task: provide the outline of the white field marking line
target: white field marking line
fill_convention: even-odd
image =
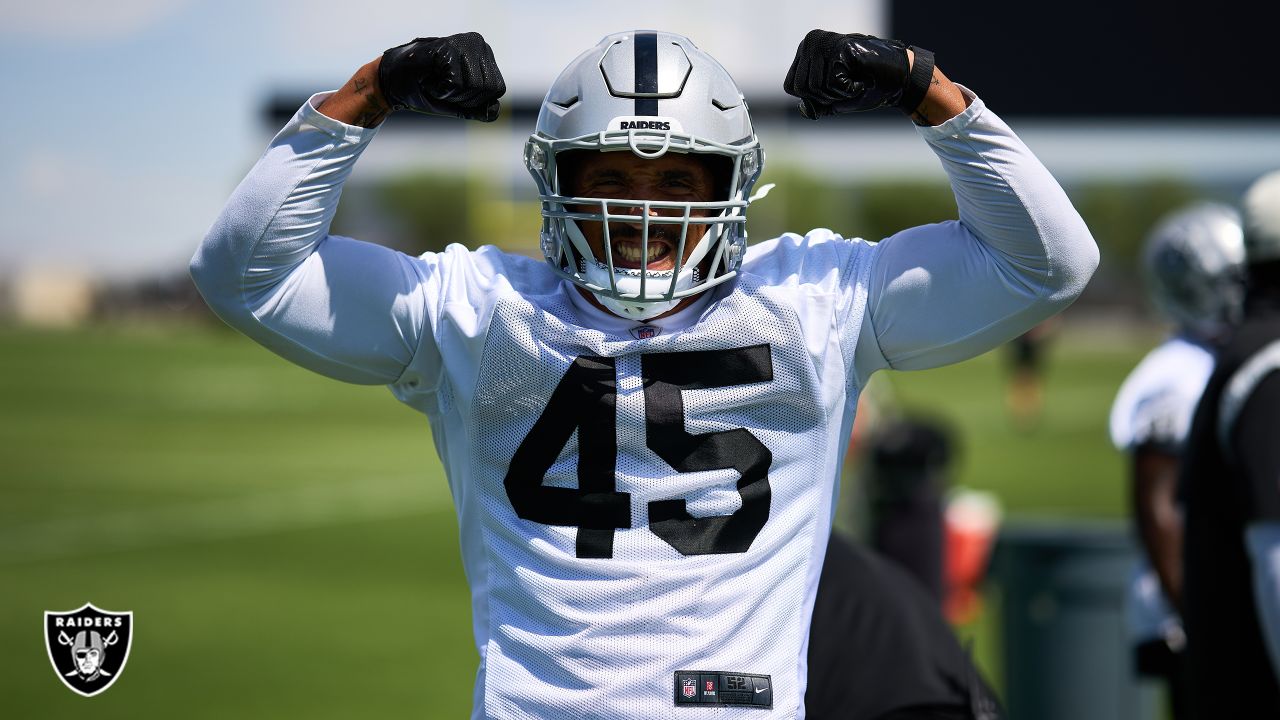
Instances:
[[[49,521],[0,528],[0,566],[50,559],[83,556],[187,542],[212,541],[368,520],[421,514],[449,506],[447,490],[426,487],[423,480],[384,478],[309,485],[300,488],[252,493],[239,496],[135,510],[72,516]]]

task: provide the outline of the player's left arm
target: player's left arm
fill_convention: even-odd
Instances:
[[[1068,305],[1079,295],[1098,264],[1098,249],[1089,231],[1055,179],[1018,137],[972,93],[946,78],[926,51],[909,51],[901,42],[860,35],[839,35],[814,30],[803,41],[783,89],[801,98],[801,113],[814,118],[839,113],[895,107],[911,117],[947,172],[958,207],[959,220],[907,229],[876,245],[869,273],[867,306],[860,338],[874,337],[876,343],[858,342],[857,372],[864,377],[877,368],[924,369],[967,359],[1021,334]]]
[[[1273,670],[1280,680],[1280,444],[1275,443],[1275,429],[1280,421],[1280,372],[1272,371],[1267,379],[1260,382],[1250,395],[1233,426],[1228,447],[1246,479],[1252,519],[1246,527],[1245,540],[1252,564],[1253,590],[1261,627]]]
[[[784,91],[800,99],[801,115],[814,120],[832,115],[894,107],[909,115],[918,125],[935,126],[956,116],[968,106],[968,101],[960,89],[936,67],[932,53],[916,47],[908,47],[899,41],[860,34],[841,34],[813,29],[802,41],[784,82]]]

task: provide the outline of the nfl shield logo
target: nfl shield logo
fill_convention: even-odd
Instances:
[[[660,334],[662,329],[656,326],[644,325],[630,329],[630,334],[635,338],[639,340],[650,339]]]
[[[682,695],[687,698],[691,698],[695,697],[697,691],[696,688],[696,683],[694,679],[689,677],[683,679],[682,684]]]
[[[132,627],[132,612],[116,612],[104,611],[88,603],[76,610],[61,612],[46,611],[44,623],[46,646],[51,663],[60,680],[71,690],[85,697],[91,697],[105,691],[118,679],[127,661],[131,645]]]

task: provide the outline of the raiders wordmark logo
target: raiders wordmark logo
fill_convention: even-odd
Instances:
[[[107,612],[87,603],[77,610],[64,612],[45,612],[45,640],[50,660],[57,675],[69,689],[87,698],[105,691],[118,679],[127,661],[131,644],[133,612]]]

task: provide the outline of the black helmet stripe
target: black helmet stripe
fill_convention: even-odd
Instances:
[[[634,42],[635,83],[634,92],[638,94],[647,93],[654,94],[658,92],[658,74],[657,41],[656,33],[637,33]],[[636,97],[635,102],[635,116],[658,116],[658,99],[653,97]]]

